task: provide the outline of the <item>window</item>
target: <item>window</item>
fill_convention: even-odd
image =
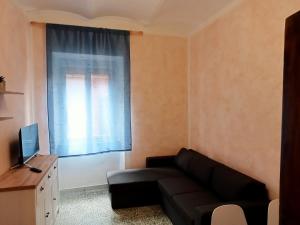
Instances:
[[[75,74],[67,74],[66,78],[67,112],[68,126],[67,133],[67,137],[70,149],[72,149],[72,155],[81,154],[85,151],[84,146],[88,146],[87,140],[88,142],[89,131],[93,142],[98,144],[107,145],[106,140],[110,140],[110,127],[109,123],[110,119],[109,107],[108,76],[99,74],[91,74],[91,79],[90,83],[91,87],[90,97],[87,97],[88,93],[86,87],[87,84],[85,75]],[[88,117],[92,117],[92,128],[90,131],[87,124]]]
[[[87,127],[87,117],[86,106],[87,108],[86,100],[85,75],[73,74],[74,75],[67,74],[66,90],[67,100],[67,117],[68,123],[67,136],[68,140],[73,141],[79,140],[86,139]]]
[[[109,102],[109,91],[108,85],[109,83],[108,76],[99,74],[97,75],[92,74],[91,78],[92,84],[92,91],[91,95],[92,101],[92,113],[93,121],[96,123],[93,123],[93,137],[98,140],[101,141],[108,140],[110,137],[110,131],[109,120],[110,122],[109,114],[110,116],[109,107],[110,109]]]
[[[114,151],[122,151],[131,150],[130,101],[129,32],[68,26],[54,25],[47,25],[48,101],[49,130],[50,148],[51,152],[60,156],[69,156]]]

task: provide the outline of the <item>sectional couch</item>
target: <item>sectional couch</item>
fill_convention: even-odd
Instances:
[[[172,156],[150,157],[146,159],[146,168],[142,169],[128,169],[126,170],[107,172],[107,178],[111,200],[111,204],[114,209],[129,207],[144,206],[154,204],[160,204],[174,225],[209,225],[211,222],[211,216],[214,209],[220,205],[229,204],[236,204],[241,206],[244,211],[249,225],[266,225],[267,209],[269,201],[267,191],[264,184],[254,179],[209,158],[193,150],[189,150],[182,148],[177,155]]]

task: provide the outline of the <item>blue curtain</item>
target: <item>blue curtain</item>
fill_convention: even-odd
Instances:
[[[126,151],[131,150],[131,122],[130,99],[130,38],[129,32],[116,30],[92,28],[51,24],[47,24],[46,31],[47,57],[48,114],[50,149],[51,153],[61,156],[69,156],[90,154],[114,151]]]

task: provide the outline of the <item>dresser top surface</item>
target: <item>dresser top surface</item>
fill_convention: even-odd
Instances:
[[[47,173],[58,157],[53,155],[39,155],[29,160],[28,164],[34,167],[41,169],[42,171],[41,173],[37,173],[30,171],[29,167],[23,166],[18,168],[12,169],[8,171],[0,177],[0,192],[13,191],[33,189],[35,189]]]

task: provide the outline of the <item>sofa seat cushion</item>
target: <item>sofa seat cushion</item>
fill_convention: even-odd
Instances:
[[[201,186],[191,179],[187,177],[173,177],[171,178],[166,178],[158,180],[158,186],[161,192],[167,196],[167,197],[171,197],[175,195],[180,194],[194,192],[201,191],[205,191],[205,189]]]
[[[131,169],[116,171],[112,171],[107,173],[107,179],[109,187],[109,192],[131,192],[143,190],[145,191],[149,190],[153,190],[154,187],[157,187],[157,180],[167,177],[176,177],[183,176],[183,173],[176,169],[172,168],[149,168],[145,169]]]
[[[174,203],[174,205],[188,224],[193,224],[193,223],[195,216],[195,207],[199,207],[205,205],[212,204],[220,202],[220,198],[219,200],[214,194],[209,191],[202,191],[198,192],[194,192],[177,195],[173,196],[172,199]]]

